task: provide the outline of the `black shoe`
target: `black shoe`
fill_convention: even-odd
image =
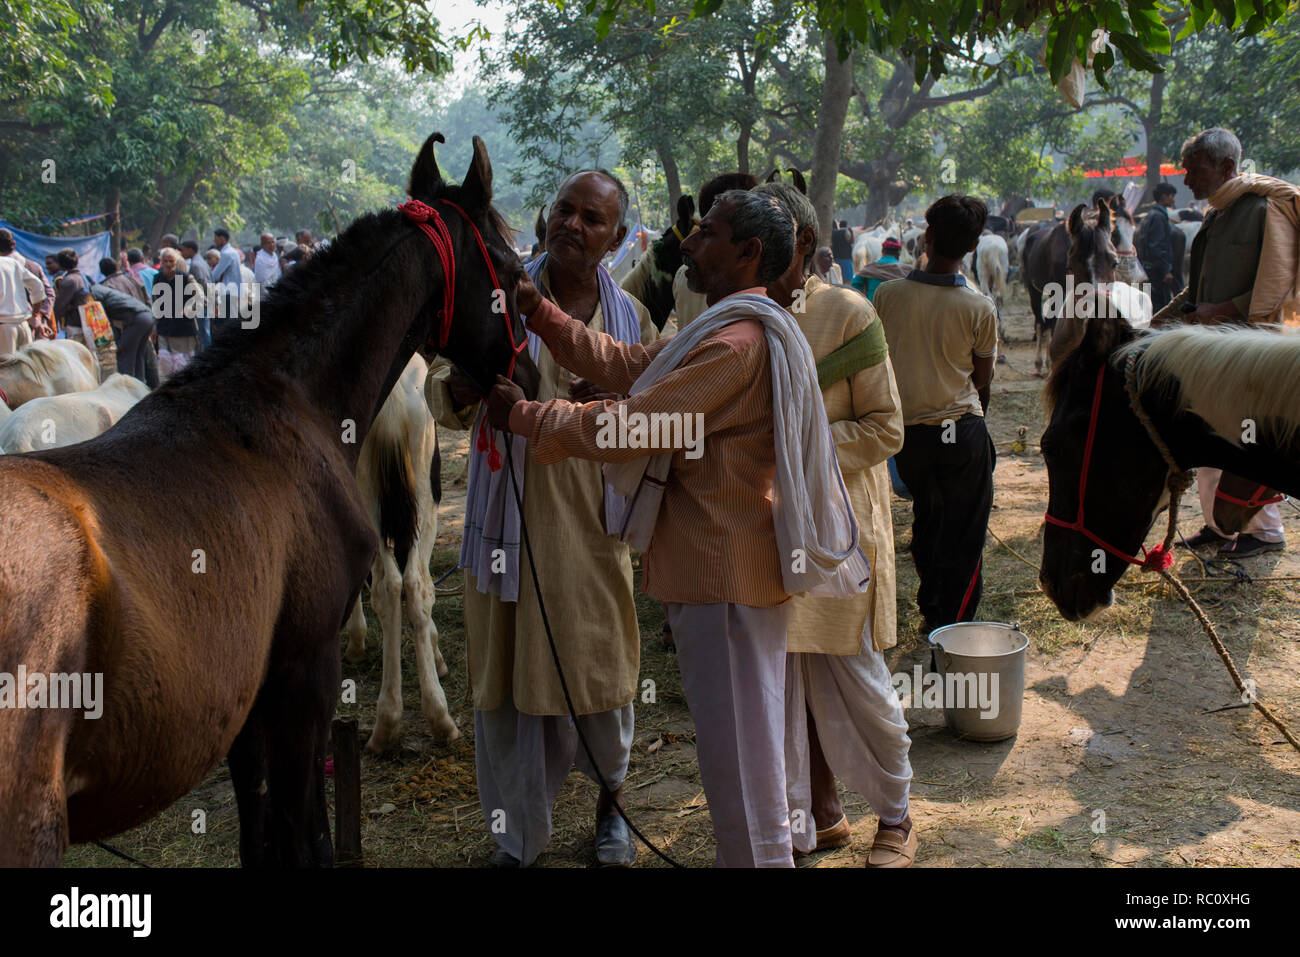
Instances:
[[[1203,527],[1197,534],[1178,543],[1194,550],[1214,545],[1219,547],[1225,543],[1231,543],[1231,539],[1218,533],[1207,525]]]
[[[1250,534],[1240,533],[1235,541],[1230,541],[1218,550],[1219,555],[1234,558],[1247,557],[1267,552],[1280,551],[1284,549],[1286,542],[1268,542]]]
[[[615,811],[597,821],[595,841],[597,862],[600,867],[630,867],[636,860],[637,850],[628,826],[620,815]]]
[[[502,869],[519,868],[521,865],[521,861],[501,848],[497,847],[492,853],[489,858],[489,865],[494,868]]]

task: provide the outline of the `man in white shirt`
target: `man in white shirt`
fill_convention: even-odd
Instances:
[[[260,237],[260,247],[256,254],[254,264],[254,281],[265,287],[279,279],[281,274],[281,269],[273,235],[269,233],[263,233]]]
[[[0,229],[0,356],[9,354],[32,341],[32,328],[28,321],[36,318],[36,305],[45,299],[44,283],[28,267],[25,259],[16,255],[13,235],[8,229]]]

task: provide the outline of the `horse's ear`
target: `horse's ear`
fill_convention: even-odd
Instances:
[[[796,189],[806,196],[808,191],[806,182],[801,172],[792,168],[787,171],[791,174],[792,182]]]
[[[677,201],[677,221],[681,223],[688,223],[693,219],[695,211],[695,202],[693,197],[688,194],[682,194]]]
[[[468,173],[462,186],[463,196],[468,211],[484,212],[492,201],[492,168],[484,141],[479,136],[473,136],[473,156]]]
[[[763,180],[764,183],[772,183],[777,181],[779,173],[779,168],[775,166]]]
[[[1120,346],[1133,339],[1135,334],[1132,328],[1126,320],[1117,316],[1098,316],[1084,321],[1084,331],[1079,348],[1098,359],[1104,359]]]
[[[1081,203],[1074,208],[1069,215],[1067,222],[1067,228],[1069,233],[1073,235],[1079,234],[1083,225],[1083,214],[1087,206]]]
[[[426,140],[418,152],[416,159],[411,171],[407,189],[408,195],[414,198],[423,197],[428,198],[433,196],[437,188],[442,182],[442,176],[437,163],[434,148],[434,143],[445,143],[445,137],[439,132],[434,132]]]
[[[1113,208],[1110,201],[1108,200],[1098,204],[1098,228],[1104,233],[1109,234],[1111,230]]]
[[[539,243],[544,243],[546,232],[546,207],[541,205],[535,223],[535,234]]]

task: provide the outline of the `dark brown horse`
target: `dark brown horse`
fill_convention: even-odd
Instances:
[[[1220,468],[1294,495],[1300,495],[1300,336],[1257,329],[1188,326],[1137,335],[1122,318],[1101,318],[1088,321],[1080,344],[1054,370],[1046,391],[1053,410],[1041,443],[1049,474],[1049,503],[1039,584],[1068,620],[1079,620],[1113,603],[1113,586],[1130,564],[1117,553],[1135,558],[1158,514],[1168,503],[1166,479],[1172,469],[1155,442],[1165,444],[1178,470],[1202,466]],[[1131,394],[1149,418],[1150,429],[1135,415]],[[1126,363],[1134,356],[1132,392],[1127,381]],[[1252,433],[1242,434],[1245,421],[1255,424]],[[1080,510],[1080,486],[1086,495]]]
[[[429,238],[400,211],[390,210],[358,219],[323,252],[291,271],[270,291],[255,329],[233,328],[103,435],[78,446],[0,458],[0,675],[103,674],[102,717],[67,707],[0,711],[0,865],[57,865],[68,843],[102,839],[148,820],[188,792],[227,754],[240,815],[242,862],[247,865],[328,865],[332,860],[323,777],[328,725],[340,691],[339,631],[376,554],[377,540],[353,475],[367,429],[414,350],[438,344],[445,274]],[[455,261],[454,308],[442,353],[485,386],[510,365],[511,343],[523,340],[513,294],[522,269],[490,204],[492,170],[481,139],[462,187],[445,184],[433,156],[436,133],[422,146],[411,172],[409,193],[438,210],[449,231]],[[525,352],[514,374],[526,391],[535,394],[537,375]],[[506,314],[499,310],[485,255],[505,290]]]
[[[1065,222],[1038,227],[1025,240],[1022,278],[1028,292],[1034,321],[1036,347],[1035,370],[1040,373],[1056,364],[1076,343],[1081,332],[1075,305],[1075,291],[1113,282],[1118,258],[1111,238],[1112,220],[1110,207],[1103,202],[1093,209],[1079,203]],[[1063,330],[1058,328],[1058,322],[1065,319]]]

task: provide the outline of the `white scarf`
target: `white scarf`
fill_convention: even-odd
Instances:
[[[486,404],[482,402],[472,428],[467,497],[459,567],[472,570],[479,591],[509,602],[518,602],[520,574],[521,518],[508,472],[504,466],[493,472],[487,459],[495,441],[510,441],[510,456],[503,456],[503,465],[511,462],[521,501],[523,497],[527,441],[522,435],[497,435],[485,424]],[[629,344],[640,342],[640,324],[634,302],[614,281],[604,266],[597,266],[600,300],[606,331],[613,339]],[[607,487],[605,499],[606,528],[615,529],[614,517],[621,514],[626,505]],[[525,270],[540,289],[540,277],[548,256],[544,254],[525,264]],[[537,362],[542,344],[540,338],[530,332],[528,336],[530,356]]]
[[[859,529],[840,471],[810,348],[794,319],[767,296],[744,293],[727,297],[708,309],[669,342],[632,386],[631,394],[639,393],[676,368],[694,347],[715,330],[741,319],[756,319],[763,323],[771,364],[775,466],[775,492],[772,510],[786,593],[845,598],[866,591],[871,570],[859,546]],[[624,463],[604,465],[606,482],[630,501],[617,527],[621,537],[641,552],[649,548],[673,453],[669,452]]]

